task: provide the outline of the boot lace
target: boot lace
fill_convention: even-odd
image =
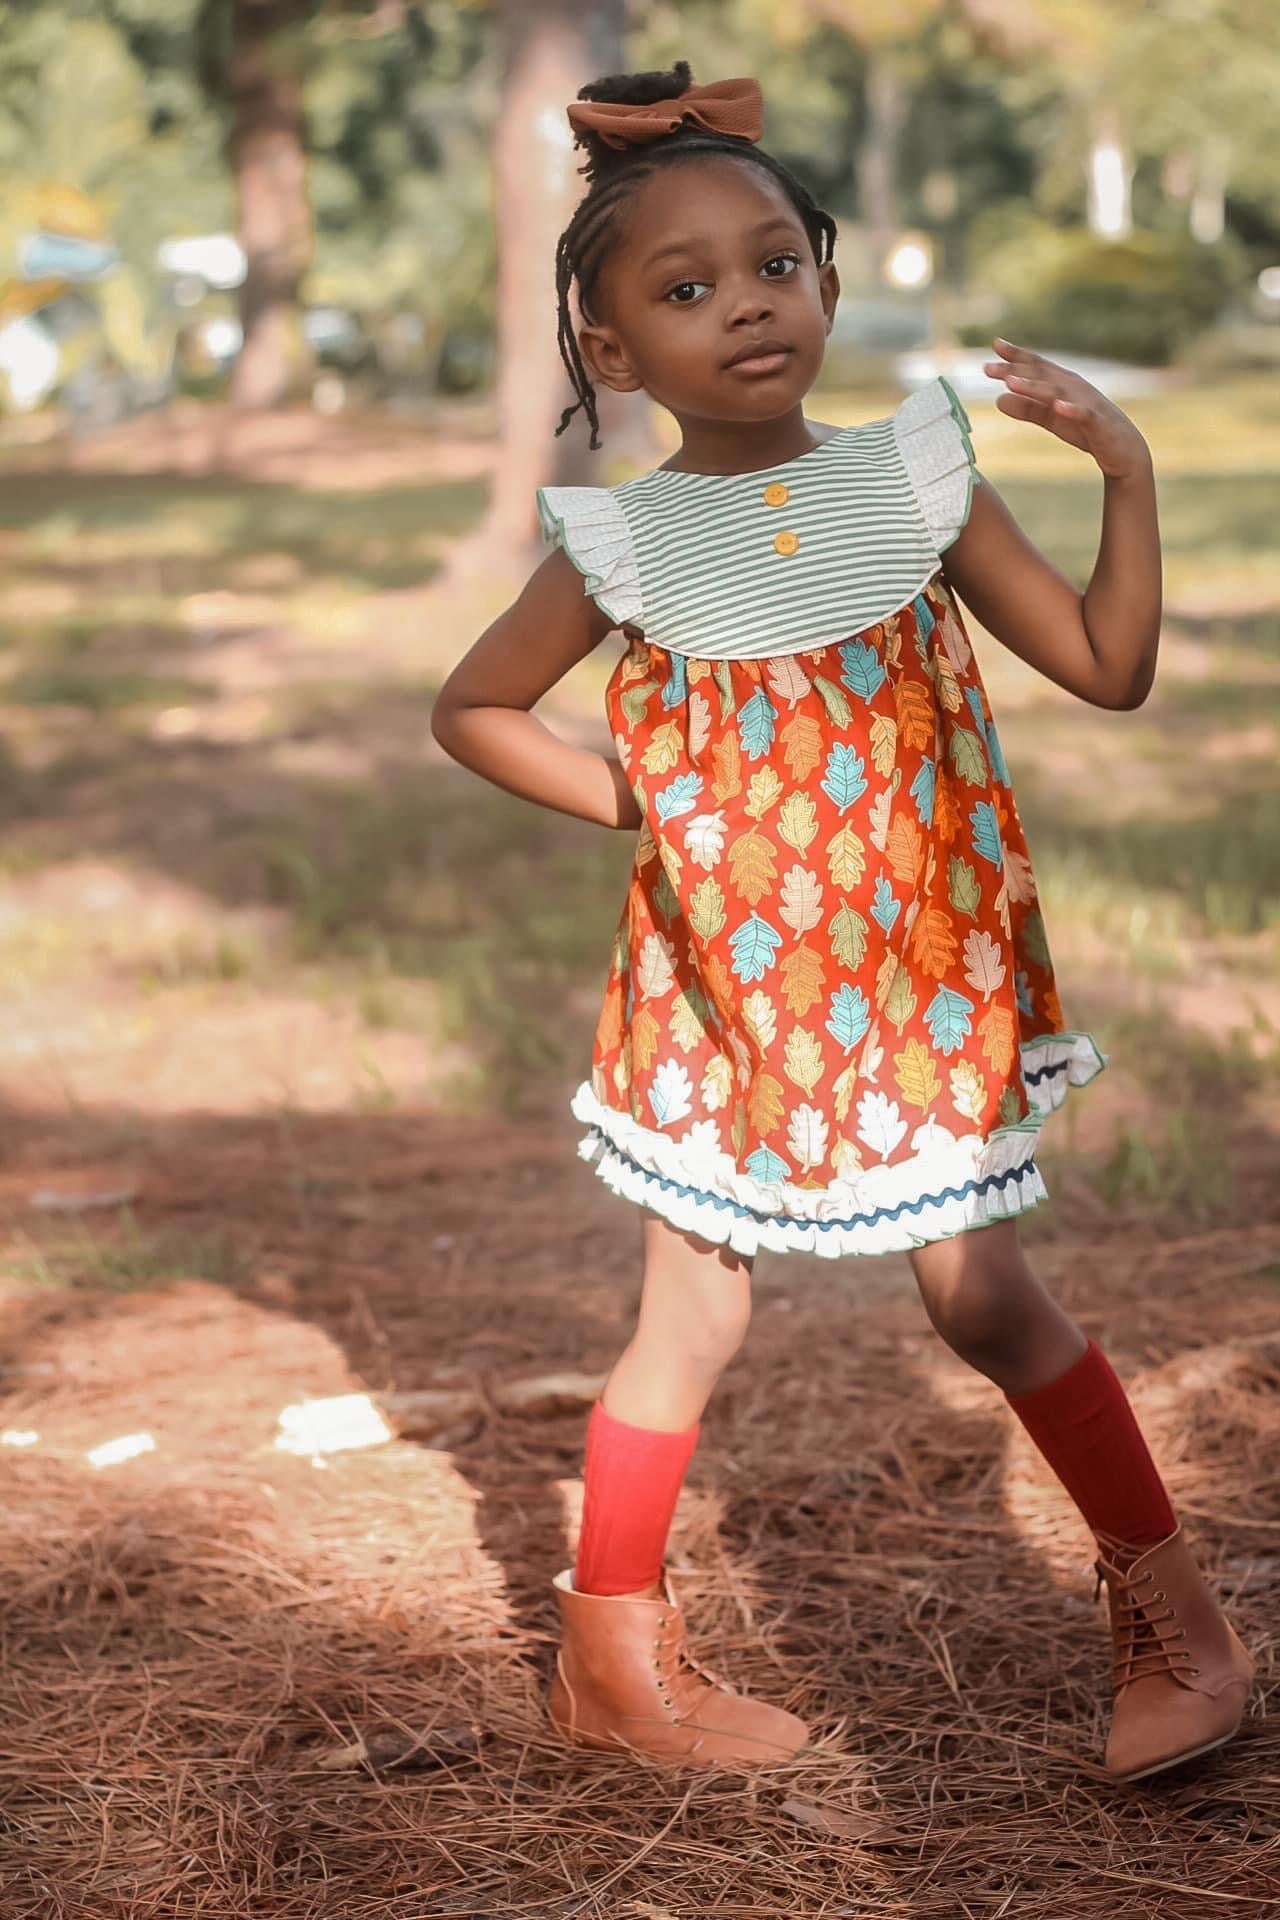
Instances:
[[[660,1616],[656,1624],[659,1630],[653,1641],[653,1666],[660,1699],[674,1725],[681,1724],[690,1708],[696,1706],[703,1689],[700,1681],[727,1692],[735,1691],[727,1682],[691,1655],[684,1643],[682,1616],[677,1612]]]
[[[1105,1578],[1115,1605],[1113,1614],[1114,1648],[1113,1683],[1117,1692],[1134,1680],[1154,1674],[1170,1674],[1179,1677],[1199,1675],[1200,1669],[1190,1648],[1173,1644],[1186,1639],[1186,1626],[1176,1625],[1177,1611],[1163,1590],[1142,1591],[1155,1583],[1155,1571],[1149,1568],[1133,1576],[1100,1560],[1094,1563],[1097,1577],[1094,1598],[1096,1604]]]

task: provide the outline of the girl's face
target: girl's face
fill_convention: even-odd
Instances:
[[[840,288],[833,263],[818,267],[802,220],[782,188],[757,165],[728,156],[667,165],[641,188],[621,211],[622,233],[599,276],[593,303],[598,324],[583,325],[578,336],[582,356],[600,382],[618,391],[645,390],[684,424],[685,420],[759,424],[795,411],[819,371]],[[755,342],[771,350],[765,360],[730,363]]]

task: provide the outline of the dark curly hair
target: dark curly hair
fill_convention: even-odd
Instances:
[[[600,271],[618,235],[617,215],[625,201],[663,165],[730,154],[751,160],[781,185],[803,222],[818,265],[832,259],[837,226],[831,215],[819,208],[808,191],[780,162],[749,140],[684,124],[671,134],[647,145],[618,150],[591,131],[575,132],[575,145],[585,148],[588,158],[580,170],[589,186],[556,246],[559,350],[578,400],[564,411],[554,434],[562,434],[579,407],[584,407],[591,428],[590,451],[600,446],[595,393],[579,353],[569,309],[569,290],[576,279],[580,307],[587,318]],[[689,63],[679,60],[671,70],[605,76],[578,89],[578,99],[640,105],[680,97],[693,82]]]

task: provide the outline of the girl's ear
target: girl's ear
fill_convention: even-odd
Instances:
[[[637,391],[642,384],[612,329],[604,326],[583,325],[578,331],[577,338],[580,354],[597,382],[617,392]]]
[[[834,262],[828,262],[818,268],[819,292],[826,318],[828,334],[830,332],[840,293],[840,283]]]

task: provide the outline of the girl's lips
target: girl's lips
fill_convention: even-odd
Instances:
[[[759,376],[771,374],[782,369],[790,355],[790,348],[781,350],[753,356],[730,363],[726,370],[732,373]]]

